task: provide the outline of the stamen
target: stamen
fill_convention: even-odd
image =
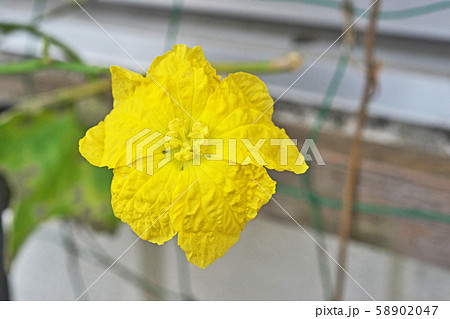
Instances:
[[[201,153],[195,155],[201,155],[204,151],[204,147],[202,146],[205,142],[205,139],[209,133],[209,130],[207,126],[200,124],[194,123],[190,132],[186,138],[187,128],[186,130],[187,124],[185,120],[176,118],[169,123],[169,127],[170,131],[166,135],[166,148],[174,150],[174,158],[180,161],[190,161],[193,157],[193,149]],[[193,143],[202,147],[194,147]]]

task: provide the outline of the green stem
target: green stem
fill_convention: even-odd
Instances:
[[[308,139],[312,139],[316,142],[322,129],[334,99],[343,80],[350,56],[351,48],[351,44],[346,43],[342,46],[340,56],[331,80],[330,81],[319,109],[319,112],[308,134]],[[312,225],[316,232],[319,241],[322,247],[326,247],[325,238],[323,232],[323,224],[320,199],[314,191],[311,181],[311,171],[314,171],[312,166],[307,174],[300,176],[300,180],[307,193],[306,199],[308,204],[308,209],[310,213],[312,221]],[[317,251],[319,258],[319,264],[325,300],[331,299],[330,274],[329,267],[327,263],[328,257],[324,256],[324,252],[319,248]],[[345,9],[352,11],[352,8]]]
[[[176,43],[176,40],[179,29],[183,6],[183,0],[173,0],[173,3],[170,14],[168,28],[166,35],[166,37],[164,47],[165,51],[166,51],[170,50],[172,46]]]
[[[49,40],[47,36],[46,35],[43,39],[44,43],[43,48],[43,55],[42,60],[45,65],[49,65],[51,62],[51,60],[49,50],[50,44]]]
[[[52,69],[81,73],[87,75],[98,76],[109,72],[108,68],[89,65],[77,62],[52,61],[48,62],[42,59],[28,59],[22,61],[4,64],[0,64],[0,75],[21,74],[31,73],[43,70]],[[291,71],[301,65],[301,59],[294,63],[290,63],[285,57],[273,60],[263,61],[235,62],[212,62],[213,66],[217,71],[219,73],[244,72],[257,73],[266,73]]]
[[[223,73],[225,74],[235,72],[264,73],[287,72],[297,70],[303,63],[303,58],[297,51],[291,51],[286,54],[277,58],[270,60],[255,61],[235,62],[212,62],[213,66],[217,71],[219,73]]]
[[[237,72],[262,73],[269,72],[275,72],[280,71],[275,69],[271,64],[271,61],[251,61],[247,62],[217,62],[213,63],[213,67],[215,68],[218,73],[224,73],[222,74]]]
[[[308,134],[308,138],[315,140],[318,138],[327,118],[334,99],[342,82],[348,63],[350,55],[350,50],[346,48],[343,48],[341,53],[336,67],[331,80],[328,86],[323,100],[319,108],[319,112]]]
[[[307,195],[306,197],[308,205],[308,211],[311,218],[313,229],[315,230],[317,242],[318,241],[322,247],[316,246],[316,250],[318,258],[319,269],[321,278],[322,288],[324,300],[329,300],[331,297],[331,278],[329,266],[328,261],[328,257],[322,249],[323,247],[326,251],[326,246],[321,208],[321,203],[315,192],[312,191],[312,187],[311,183],[310,172],[306,174],[300,179],[303,183],[303,187],[307,188]],[[277,185],[277,191],[278,189],[278,184]]]
[[[13,23],[9,23],[1,22],[0,25],[0,31],[7,33],[17,31],[25,31],[37,37],[42,38],[47,37],[49,42],[62,50],[62,51],[67,57],[71,61],[77,62],[81,63],[81,59],[72,49],[67,46],[62,42],[51,36],[39,30],[33,25],[26,25]]]
[[[67,71],[80,73],[88,75],[92,75],[96,76],[108,73],[109,69],[101,67],[93,66],[77,62],[50,61],[50,63],[46,63],[46,61],[42,59],[28,59],[22,61],[4,64],[0,64],[0,75],[18,74],[22,74],[31,73],[43,70],[50,69],[55,69]]]

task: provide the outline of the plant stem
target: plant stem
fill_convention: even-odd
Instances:
[[[88,65],[79,62],[49,61],[42,59],[26,59],[28,60],[10,63],[0,64],[0,75],[21,74],[25,74],[45,70],[53,69],[79,73],[96,76],[107,74],[110,70],[104,67]],[[291,52],[279,58],[271,60],[242,62],[238,61],[234,62],[212,62],[213,67],[220,73],[242,72],[259,73],[269,73],[293,71],[302,66],[302,59],[301,55],[295,52]]]
[[[100,79],[98,80],[81,84],[81,85],[64,88],[47,93],[38,94],[20,101],[15,107],[16,110],[30,111],[34,112],[45,108],[57,106],[62,104],[66,104],[77,100],[101,93],[107,92],[111,88],[110,79]]]
[[[183,8],[183,0],[172,0],[173,2],[170,14],[168,28],[166,35],[166,37],[164,47],[164,51],[166,51],[170,50],[173,45],[175,44],[177,36],[179,30],[180,22],[181,17]]]
[[[72,61],[81,63],[81,59],[72,49],[67,46],[62,42],[51,36],[37,29],[36,26],[31,25],[27,25],[12,23],[8,23],[2,22],[0,25],[0,31],[7,33],[15,31],[25,31],[37,37],[42,38],[47,37],[49,42],[62,50],[62,51],[67,57],[71,61]]]
[[[270,60],[255,61],[241,62],[213,62],[212,65],[216,69],[218,73],[244,72],[257,73],[270,73],[281,72],[294,71],[300,67],[303,63],[303,58],[297,51],[292,51],[280,57]]]
[[[343,205],[341,213],[341,218],[339,234],[339,243],[338,262],[341,267],[346,268],[347,248],[351,232],[353,221],[354,202],[355,202],[360,163],[362,143],[362,133],[366,122],[368,106],[375,90],[377,81],[377,62],[374,57],[374,53],[376,34],[376,26],[379,8],[382,0],[376,1],[371,10],[370,20],[366,36],[365,51],[366,77],[363,95],[359,108],[356,127],[351,147],[348,167],[344,184],[343,195]],[[343,295],[345,272],[339,267],[337,271],[336,287],[333,297],[334,300],[341,300]]]
[[[65,71],[81,73],[83,74],[96,76],[108,73],[109,69],[103,67],[93,66],[77,62],[73,62],[53,61],[49,59],[51,61],[47,61],[44,59],[29,59],[21,61],[10,63],[0,64],[0,75],[21,74],[36,72],[42,70],[52,69],[56,69]]]
[[[66,230],[67,236],[61,236],[61,239],[67,253],[66,260],[66,267],[72,289],[74,296],[74,298],[78,298],[85,290],[85,285],[82,274],[81,269],[79,253],[79,249],[77,243],[73,240],[69,240],[70,238],[74,238],[73,221],[69,220],[70,221],[65,221],[64,228]],[[88,300],[87,291],[83,296],[83,300]],[[60,236],[62,233],[60,231]]]
[[[341,5],[344,17],[343,30],[347,30],[344,37],[338,62],[332,77],[329,83],[315,120],[308,133],[307,138],[312,139],[317,143],[321,131],[324,125],[333,101],[343,80],[350,56],[352,47],[354,42],[354,33],[352,28],[349,28],[353,21],[353,3],[349,0],[343,0]],[[311,166],[308,174],[302,175],[300,178],[307,194],[306,199],[308,204],[308,208],[312,221],[312,225],[315,230],[317,239],[321,246],[326,249],[326,244],[323,227],[322,212],[322,204],[318,195],[313,189],[311,178],[312,173],[314,170],[314,166]],[[323,250],[317,246],[317,253],[324,300],[329,300],[332,296],[331,279],[328,258]]]

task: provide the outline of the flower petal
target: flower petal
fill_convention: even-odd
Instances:
[[[112,88],[112,92],[114,100],[114,107],[120,105],[127,99],[134,94],[135,89],[139,86],[144,83],[144,77],[141,75],[125,69],[118,66],[111,66],[110,70],[111,74]]]
[[[299,151],[284,130],[275,126],[271,119],[273,108],[273,102],[263,82],[253,75],[242,73],[228,75],[216,89],[209,99],[206,107],[200,119],[201,123],[211,128],[210,138],[223,139],[225,158],[240,164],[248,163],[246,158],[250,155],[251,163],[280,171],[287,170],[300,174],[305,172],[308,167]],[[263,145],[257,150],[263,161],[257,161],[248,150],[248,145],[244,144],[243,139],[246,139],[254,147],[259,141]],[[236,140],[236,148],[230,147],[230,140]],[[278,143],[285,143],[285,153]],[[286,153],[286,159],[283,158]]]
[[[155,82],[151,80],[146,80],[134,89],[131,96],[116,104],[114,108],[97,127],[91,128],[80,142],[80,153],[94,165],[114,168],[129,164],[126,161],[126,144],[128,140],[133,139],[136,135],[145,130],[158,133],[164,136],[167,132],[169,123],[181,110],[173,101]]]
[[[220,76],[217,75],[215,70],[206,59],[202,50],[199,46],[193,48],[189,48],[185,45],[175,45],[172,50],[159,57],[155,58],[149,70],[149,74],[157,81],[165,81],[164,89],[177,101],[180,113],[176,117],[192,122],[191,117],[197,120],[205,106],[209,95],[213,93],[215,89],[220,83]]]
[[[223,80],[210,97],[204,110],[201,116],[200,121],[211,128],[212,134],[217,129],[221,130],[228,129],[230,124],[226,119],[230,116],[233,111],[240,109],[244,111],[251,110],[257,112],[258,116],[264,113],[262,120],[267,122],[271,121],[271,117],[273,109],[273,102],[264,83],[255,76],[247,73],[238,72],[240,73],[231,74]]]
[[[268,202],[271,196],[275,191],[275,183],[268,175],[264,168],[251,165],[245,166],[231,165],[223,161],[211,161],[203,160],[200,166],[188,165],[183,171],[179,172],[179,176],[176,193],[182,193],[193,183],[198,180],[180,199],[170,210],[171,220],[178,233],[178,243],[185,252],[188,260],[199,267],[204,269],[218,258],[222,257],[231,246],[239,240],[240,232],[244,229],[246,222],[256,217],[257,212],[261,206]],[[261,189],[258,183],[265,189]]]
[[[193,121],[190,116],[198,118],[204,107],[209,96],[220,82],[220,78],[205,58],[200,47],[188,48],[184,45],[176,45],[173,50],[155,59],[149,70],[149,74],[145,78],[141,75],[116,66],[111,67],[112,88],[114,100],[114,108],[102,123],[88,131],[88,135],[80,141],[80,152],[94,165],[114,168],[126,165],[126,142],[144,130],[149,129],[154,132],[158,132],[164,135],[167,133],[169,122],[176,118],[186,119],[190,128]]]
[[[176,232],[170,220],[170,216],[168,212],[172,204],[172,190],[176,182],[177,178],[175,166],[170,163],[157,171],[153,176],[130,167],[124,166],[114,169],[114,176],[111,187],[112,201],[111,201],[113,209],[115,215],[130,226],[135,233],[143,239],[160,245],[169,240],[176,234]]]
[[[83,157],[84,157],[93,165],[101,167],[105,165],[103,161],[104,150],[105,130],[105,125],[102,120],[98,125],[91,128],[87,131],[85,136],[79,141],[79,150]]]
[[[175,45],[172,50],[167,52],[161,56],[155,58],[152,63],[149,69],[149,73],[159,76],[164,75],[174,75],[181,76],[189,73],[194,68],[199,68],[203,69],[206,75],[213,81],[219,84],[221,76],[216,75],[216,71],[206,59],[200,46],[195,46],[194,48],[190,48],[183,44]]]

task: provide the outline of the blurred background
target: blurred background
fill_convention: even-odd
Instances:
[[[364,0],[221,1],[217,0],[77,0],[84,10],[72,0],[0,0],[0,197],[2,252],[1,297],[16,300],[73,300],[78,298],[137,237],[128,226],[114,218],[110,205],[111,171],[90,166],[78,153],[78,141],[88,128],[98,123],[111,108],[109,65],[118,65],[142,74],[141,66],[148,67],[153,59],[178,43],[201,46],[207,58],[224,77],[230,72],[245,71],[258,75],[266,84],[275,101],[274,121],[302,144],[306,138],[313,138],[326,165],[321,166],[312,161],[307,174],[269,172],[278,183],[274,199],[336,259],[338,254],[340,222],[345,179],[360,106],[367,77],[365,35],[369,24],[370,10],[360,18],[350,31],[340,36],[372,3]],[[345,268],[358,283],[346,276],[342,299],[371,300],[359,284],[376,300],[447,300],[450,296],[450,1],[424,0],[391,0],[382,2],[377,20],[377,39],[373,51],[377,60],[376,88],[370,100],[362,137],[361,164]],[[190,264],[174,239],[160,247],[140,240],[79,299],[86,300],[331,300],[336,284],[337,264],[273,201],[262,208],[256,219],[248,224],[240,239],[225,256],[203,271]]]

